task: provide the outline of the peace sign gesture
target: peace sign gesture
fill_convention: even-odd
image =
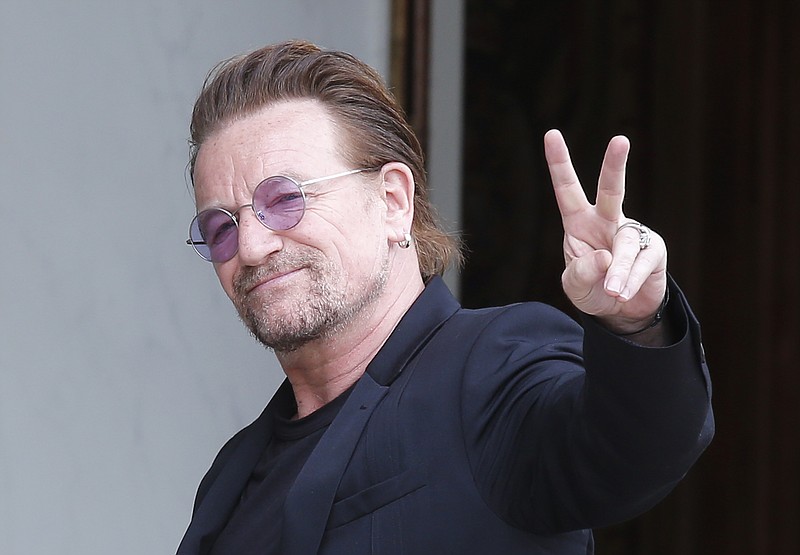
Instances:
[[[589,202],[571,162],[566,144],[560,132],[552,129],[545,134],[544,141],[545,153],[564,229],[564,252],[566,267],[562,275],[562,285],[570,301],[582,312],[596,316],[615,333],[628,334],[648,327],[661,307],[666,288],[667,253],[665,243],[659,235],[624,215],[622,209],[625,191],[625,170],[630,144],[625,136],[615,136],[609,143],[600,172],[595,205]]]

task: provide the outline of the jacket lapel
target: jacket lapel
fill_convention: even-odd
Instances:
[[[375,408],[388,391],[388,387],[377,384],[370,376],[365,374],[358,382],[337,416],[331,424],[310,456],[289,492],[285,504],[280,554],[289,555],[311,555],[318,551],[337,489],[347,464],[366,424]]]
[[[432,280],[398,325],[357,383],[347,400],[310,456],[289,492],[285,503],[281,550],[282,555],[312,555],[318,552],[338,487],[360,437],[375,409],[388,392],[390,385],[410,360],[418,353],[444,322],[461,307],[438,276]]]
[[[218,457],[226,461],[216,461],[212,467],[219,465],[220,471],[213,479],[205,492],[202,483],[198,491],[198,499],[191,522],[179,547],[176,555],[202,554],[208,552],[219,533],[225,525],[231,513],[239,502],[241,494],[244,489],[272,434],[271,406],[280,395],[291,394],[289,382],[284,382],[259,418],[233,438],[230,445],[223,449]]]

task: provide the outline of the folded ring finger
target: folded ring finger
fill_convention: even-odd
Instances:
[[[642,224],[633,220],[629,220],[618,227],[614,237],[612,249],[612,262],[609,268],[605,285],[607,291],[620,297],[624,300],[630,299],[637,291],[646,278],[654,268],[656,261],[650,256],[643,256],[653,240],[654,233]]]

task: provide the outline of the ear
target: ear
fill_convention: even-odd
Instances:
[[[386,226],[387,238],[392,242],[398,242],[403,240],[406,233],[410,233],[414,214],[414,196],[415,186],[413,172],[406,164],[399,162],[391,162],[384,165],[381,170],[382,188],[382,196],[386,206]]]

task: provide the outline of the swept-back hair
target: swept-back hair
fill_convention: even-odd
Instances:
[[[422,148],[402,110],[380,76],[374,69],[348,53],[323,49],[306,41],[287,41],[262,48],[221,62],[208,75],[193,110],[191,124],[189,172],[193,182],[196,158],[201,145],[214,133],[229,123],[252,114],[268,105],[287,100],[312,99],[324,105],[345,135],[341,154],[356,168],[377,168],[387,163],[397,161],[405,163],[411,170],[415,181],[414,216],[411,232],[414,239],[423,280],[442,273],[450,266],[459,266],[463,259],[459,240],[441,228],[436,220],[436,213],[429,200]]]

